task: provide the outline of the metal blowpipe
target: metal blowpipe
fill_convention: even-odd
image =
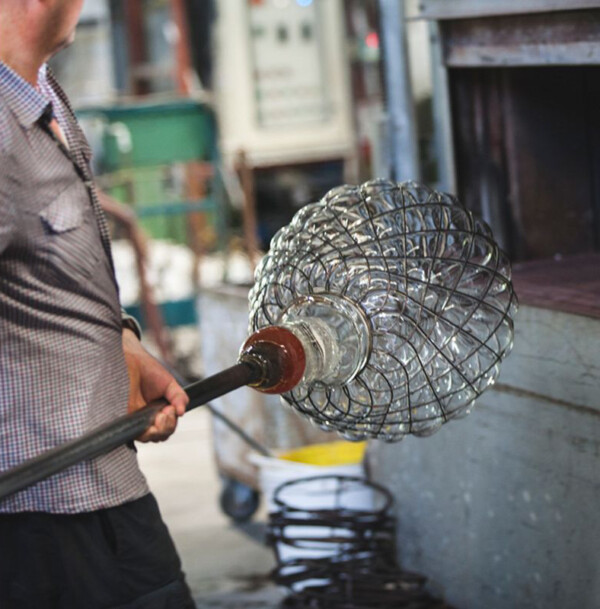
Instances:
[[[394,442],[409,434],[424,436],[436,432],[446,421],[468,415],[475,399],[498,378],[501,362],[512,349],[513,319],[517,306],[508,259],[493,239],[490,228],[451,196],[412,182],[398,183],[378,179],[359,186],[344,186],[331,190],[321,201],[303,207],[289,224],[274,236],[270,250],[259,265],[250,297],[250,336],[242,346],[237,365],[187,387],[191,410],[247,384],[263,392],[281,394],[284,400],[324,429],[339,431],[348,439],[376,438]],[[0,500],[79,462],[99,456],[143,434],[165,403],[159,400],[70,442],[40,455],[0,475]]]

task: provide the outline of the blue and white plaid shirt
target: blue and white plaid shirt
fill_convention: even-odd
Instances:
[[[5,471],[38,454],[77,437],[127,412],[128,378],[121,343],[121,312],[113,269],[108,232],[90,172],[90,149],[65,95],[45,65],[40,72],[37,89],[0,62],[0,471]],[[59,513],[74,513],[110,507],[139,498],[149,491],[138,467],[135,452],[124,446],[109,454],[75,466],[1,502],[0,512],[41,511]],[[68,141],[68,150],[60,146],[45,124],[53,111]]]

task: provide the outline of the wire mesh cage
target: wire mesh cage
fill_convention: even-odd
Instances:
[[[304,318],[320,318],[337,331],[339,362],[350,371],[341,382],[302,382],[282,397],[325,429],[335,429],[350,439],[376,437],[395,442],[408,434],[425,436],[436,432],[444,422],[468,414],[475,399],[498,378],[501,360],[512,350],[513,320],[517,307],[509,261],[494,240],[490,228],[451,196],[412,182],[398,183],[378,179],[359,186],[343,186],[332,190],[319,202],[306,206],[273,239],[270,251],[256,271],[257,281],[250,295],[251,331]]]

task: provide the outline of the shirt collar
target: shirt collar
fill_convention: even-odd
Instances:
[[[14,113],[17,119],[24,128],[28,129],[32,127],[48,109],[51,104],[51,100],[39,90],[34,87],[4,63],[0,62],[0,95],[4,100],[9,109]],[[44,64],[40,70],[39,75],[39,80],[40,84],[46,80],[46,65]]]

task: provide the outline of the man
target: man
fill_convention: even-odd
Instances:
[[[141,347],[133,321],[122,318],[107,231],[89,168],[90,151],[65,96],[46,67],[46,60],[72,41],[83,0],[0,0],[0,471],[8,470],[25,460],[76,437],[151,400],[163,397],[169,402],[140,440],[157,442],[171,436],[188,398],[172,376]],[[102,457],[80,464],[0,502],[0,605],[1,609],[190,608],[194,606],[182,576],[179,559],[137,463],[134,449],[124,446]]]

